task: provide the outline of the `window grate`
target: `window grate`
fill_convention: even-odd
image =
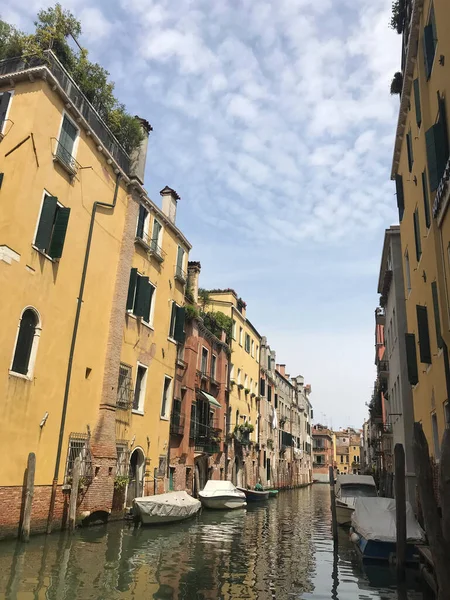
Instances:
[[[129,473],[129,466],[130,452],[128,446],[128,442],[125,440],[118,440],[116,443],[117,455],[116,476],[123,477],[127,477]]]
[[[132,407],[134,393],[132,381],[132,368],[129,366],[121,363],[119,371],[119,378],[118,382],[117,395],[116,406],[121,409],[127,410]]]
[[[92,482],[92,458],[90,450],[90,439],[87,434],[77,433],[71,433],[69,437],[69,444],[66,465],[64,484],[70,484],[72,480],[74,464],[77,457],[81,457],[81,462],[80,481],[86,484]]]

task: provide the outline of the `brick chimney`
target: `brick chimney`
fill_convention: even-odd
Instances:
[[[166,185],[160,192],[160,194],[162,197],[162,211],[169,219],[175,225],[176,217],[177,203],[180,198],[176,191]]]
[[[201,263],[196,261],[188,261],[188,273],[187,288],[191,291],[195,304],[199,303],[198,302],[199,277],[201,269]]]
[[[286,375],[285,370],[286,366],[285,364],[281,364],[277,366],[277,369],[281,375],[285,377]]]

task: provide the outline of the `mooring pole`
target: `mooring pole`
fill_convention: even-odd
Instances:
[[[404,581],[405,577],[406,549],[407,545],[406,514],[406,501],[405,478],[405,454],[403,444],[397,443],[394,448],[395,470],[395,490],[396,512],[396,559],[397,577],[399,581]]]
[[[74,462],[74,465],[72,473],[72,478],[70,498],[69,507],[69,532],[73,532],[75,528],[76,522],[76,515],[79,483],[81,468],[81,460],[80,456],[77,456]]]
[[[31,518],[32,503],[34,492],[34,481],[35,477],[36,457],[32,451],[28,456],[26,475],[26,480],[25,501],[23,519],[21,530],[21,540],[25,542],[29,541]]]
[[[338,540],[337,518],[336,511],[335,493],[334,476],[334,471],[333,466],[330,466],[329,469],[330,495],[331,506],[332,524],[332,529],[333,540],[336,544]]]

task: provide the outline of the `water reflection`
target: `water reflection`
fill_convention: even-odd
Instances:
[[[246,510],[227,512],[205,511],[195,520],[168,527],[134,529],[120,524],[78,531],[74,536],[60,535],[32,538],[27,546],[7,542],[0,544],[0,598],[24,600],[33,599],[61,600],[84,599],[100,600],[153,598],[158,600],[271,599],[396,600],[422,600],[416,573],[409,573],[408,590],[398,594],[395,588],[395,574],[388,568],[362,568],[344,531],[340,531],[339,548],[334,553],[330,530],[329,491],[327,485],[283,493],[267,504],[251,506]]]

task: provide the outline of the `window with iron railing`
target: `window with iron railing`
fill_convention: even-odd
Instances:
[[[121,363],[119,369],[119,378],[118,382],[117,395],[116,406],[121,409],[128,410],[132,404],[133,397],[132,368],[125,364]]]
[[[66,464],[64,482],[66,485],[72,483],[73,471],[76,458],[80,456],[81,462],[80,467],[80,481],[83,483],[89,483],[92,479],[92,459],[90,449],[89,437],[87,434],[77,433],[71,433],[69,437],[69,443]]]

